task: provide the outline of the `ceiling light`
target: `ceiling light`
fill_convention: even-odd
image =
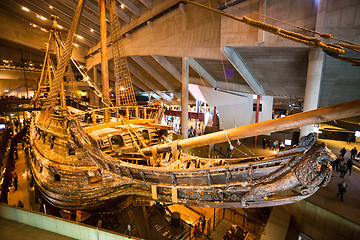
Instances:
[[[9,63],[9,61],[7,60],[3,60],[4,63]]]
[[[59,30],[60,29],[62,29],[64,28],[60,25],[58,25]]]
[[[26,7],[22,7],[22,11],[23,10],[27,12],[31,11],[27,8]]]
[[[78,35],[75,36],[78,37],[80,39],[84,39],[82,36]]]
[[[121,92],[122,91],[126,89],[124,87],[120,87]]]
[[[120,7],[122,8],[120,9],[123,9],[125,8],[125,5],[123,4],[122,3]]]
[[[47,30],[43,28],[41,28],[42,31],[47,32]]]
[[[90,31],[93,32],[94,32],[94,29],[90,28]]]
[[[72,44],[76,47],[80,46],[76,43],[74,43]]]
[[[41,16],[40,15],[40,19],[43,20],[47,20],[45,17]]]
[[[33,27],[37,27],[37,25],[36,24],[32,24]]]
[[[49,7],[50,9],[54,9],[53,8],[50,4]]]

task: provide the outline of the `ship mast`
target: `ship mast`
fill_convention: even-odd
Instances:
[[[108,75],[108,66],[107,45],[107,37],[106,22],[105,1],[106,0],[99,0],[100,21],[101,53],[101,68],[102,88],[104,104],[107,106],[110,106],[109,82]],[[104,121],[106,122],[110,122],[110,118],[111,118],[109,109],[104,109]]]

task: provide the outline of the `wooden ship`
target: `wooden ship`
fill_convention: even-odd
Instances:
[[[105,109],[97,109],[86,111],[67,107],[64,93],[64,75],[70,71],[72,44],[84,1],[80,0],[65,45],[56,37],[59,46],[63,48],[53,79],[48,66],[44,60],[42,82],[35,98],[42,107],[41,111],[33,114],[30,129],[30,166],[34,180],[42,196],[51,204],[62,209],[93,209],[110,204],[123,196],[133,195],[164,202],[213,207],[266,207],[291,203],[307,198],[329,182],[332,170],[330,164],[336,158],[323,143],[318,145],[316,135],[312,134],[302,138],[297,146],[269,157],[218,159],[203,158],[186,154],[182,150],[194,147],[234,140],[297,127],[353,116],[360,114],[360,101],[356,101],[297,114],[281,118],[209,134],[189,139],[174,140],[169,127],[159,124],[163,113],[162,109],[135,105],[130,76],[124,69],[116,73],[118,86],[127,86],[131,90],[125,91],[128,95],[117,94],[117,103],[125,99],[132,105],[125,106],[112,106],[104,100]],[[119,53],[114,57],[116,70],[126,66],[126,58]],[[84,78],[102,98],[101,93],[85,75]]]

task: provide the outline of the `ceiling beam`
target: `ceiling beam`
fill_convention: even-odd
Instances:
[[[181,83],[182,79],[182,75],[181,74],[166,58],[167,57],[156,55],[152,55],[153,58],[164,68],[175,78]],[[195,99],[195,98],[190,91],[190,95]]]
[[[222,51],[224,55],[238,72],[248,84],[255,94],[260,95],[265,95],[265,92],[262,86],[255,77],[252,72],[248,67],[245,62],[237,51],[233,48],[225,46],[223,50]]]
[[[164,56],[154,55],[152,55],[153,58],[164,68],[174,77],[181,83],[182,79],[182,75],[181,74]]]
[[[147,63],[139,56],[131,56],[132,59],[140,66],[144,69],[156,80],[176,97],[176,98],[181,99],[181,94],[174,89],[160,74]]]
[[[152,94],[154,98],[158,99],[162,98],[154,92],[143,83],[136,78],[137,77],[132,77],[131,79],[133,84],[137,87],[142,91],[149,93],[151,93]]]
[[[247,85],[235,83],[226,82],[218,81],[217,84],[217,88],[225,90],[232,91],[240,92],[253,94],[254,93],[252,89]],[[189,83],[201,86],[204,86],[203,81],[201,78],[197,78],[191,77],[189,79]]]
[[[149,80],[140,73],[132,64],[128,63],[129,69],[131,73],[132,74],[139,80],[144,84],[150,89],[153,91],[162,98],[167,101],[171,101],[173,99],[161,91]]]
[[[141,1],[143,5],[149,9],[152,9],[153,5],[153,0],[140,0],[140,3]]]
[[[138,17],[140,16],[140,9],[134,4],[128,0],[117,0],[122,4],[131,12]]]
[[[34,15],[36,14],[28,14],[28,12],[24,12],[19,6],[21,6],[21,5],[11,0],[10,1],[15,4],[9,4],[3,5],[6,10],[13,14],[17,17],[23,20],[36,25],[38,30],[41,31],[41,29],[47,29],[47,31],[49,27],[48,24],[52,24],[49,21],[45,22],[39,18]],[[75,38],[75,42],[83,47],[87,49],[91,46],[91,44],[82,42]],[[4,4],[6,2],[0,2],[0,4]],[[22,43],[22,44],[27,45],[26,43]],[[27,37],[26,35],[23,36]],[[29,27],[31,27],[30,24]]]
[[[44,2],[50,5],[60,11],[64,14],[66,14],[69,18],[73,19],[74,13],[75,11],[68,7],[70,6],[66,6],[62,4],[57,1],[53,0],[37,0],[43,2]],[[82,25],[89,28],[89,32],[91,28],[100,33],[100,27],[92,22],[82,17],[80,23]]]
[[[28,0],[24,0],[29,4],[31,4],[31,7],[28,7],[29,9],[34,10],[33,7],[37,8],[35,9],[36,13],[39,9],[42,13],[38,13],[43,15],[49,19],[51,15],[55,15],[59,17],[59,24],[64,27],[70,30],[70,26],[72,22],[72,18],[69,17],[62,12],[55,8],[50,9],[49,4],[47,4],[42,1],[37,1],[36,4],[33,2]],[[91,32],[89,28],[82,25],[79,25],[78,31],[85,37],[94,44],[96,44],[100,39],[100,35],[95,32]]]
[[[123,10],[118,7],[116,7],[116,11],[119,18],[123,20],[124,22],[129,23],[130,23],[130,16],[127,15]]]
[[[202,66],[193,58],[188,58],[189,65],[210,84],[210,86],[214,87],[215,89],[217,86],[217,82]]]

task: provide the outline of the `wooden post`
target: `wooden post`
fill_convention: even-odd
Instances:
[[[213,132],[216,132],[216,106],[214,106],[214,110],[213,121]]]
[[[101,68],[102,86],[103,98],[106,106],[104,107],[110,107],[109,81],[108,78],[108,66],[107,45],[107,40],[106,19],[106,12],[105,0],[99,0],[100,23],[101,43]],[[110,109],[105,109],[104,112],[104,122],[110,122]]]

